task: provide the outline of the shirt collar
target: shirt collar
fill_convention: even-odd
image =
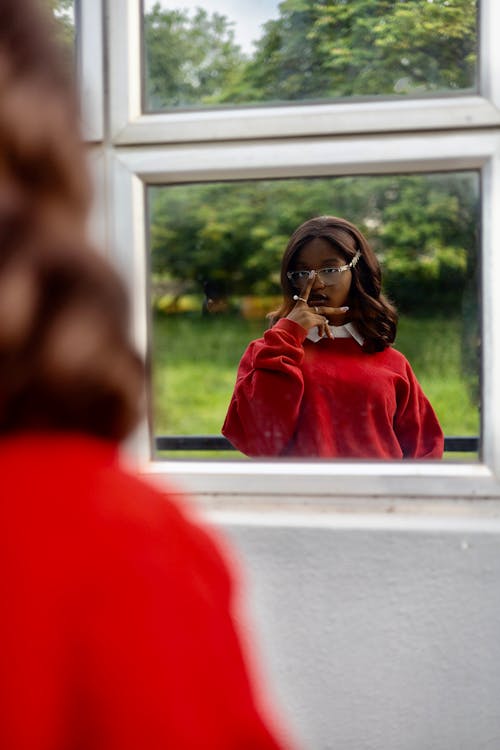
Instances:
[[[361,346],[364,344],[364,339],[358,331],[353,323],[347,323],[340,326],[335,326],[329,325],[328,327],[335,339],[336,338],[352,338]],[[316,326],[310,328],[307,334],[306,338],[316,343],[323,338],[327,335],[320,336],[318,332],[318,327]]]

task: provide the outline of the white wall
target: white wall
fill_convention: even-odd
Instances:
[[[241,560],[246,581],[244,595],[262,663],[272,693],[300,745],[307,750],[496,750],[500,747],[500,521],[493,518],[435,518],[327,514],[238,514],[218,511],[210,517],[225,530]]]

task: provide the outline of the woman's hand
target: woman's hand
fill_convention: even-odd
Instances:
[[[333,340],[334,337],[328,326],[328,316],[344,314],[350,308],[346,307],[341,307],[311,306],[308,301],[313,286],[316,272],[311,270],[310,276],[304,289],[299,295],[294,295],[295,305],[286,318],[295,322],[307,330],[317,325],[319,336],[325,335]]]

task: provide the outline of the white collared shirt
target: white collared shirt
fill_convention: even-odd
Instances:
[[[360,334],[353,323],[347,323],[340,326],[335,326],[329,325],[328,327],[335,339],[336,338],[347,338],[351,337],[355,339],[358,344],[362,346],[364,342],[364,338]],[[307,334],[306,338],[316,343],[327,335],[320,336],[318,332],[318,327],[316,326],[310,328]]]

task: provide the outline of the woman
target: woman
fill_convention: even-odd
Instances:
[[[154,489],[121,466],[119,445],[136,426],[144,411],[144,367],[129,341],[128,300],[121,281],[107,263],[86,245],[85,228],[90,192],[72,87],[59,75],[63,65],[37,5],[26,0],[2,0],[0,11],[0,595],[0,747],[12,750],[199,750],[277,750],[282,747],[265,721],[235,625],[233,583],[218,540],[179,507],[170,488]]]
[[[344,458],[440,458],[443,450],[443,434],[435,414],[405,357],[391,346],[396,336],[397,314],[381,291],[381,271],[375,255],[361,232],[345,219],[329,216],[320,216],[305,222],[291,236],[282,260],[281,279],[284,297],[281,307],[271,317],[273,325],[261,338],[251,343],[241,359],[234,391],[222,432],[237,449],[251,456],[290,456]]]
[[[160,493],[122,467],[118,443],[129,435],[142,413],[143,365],[128,342],[127,299],[120,282],[103,260],[86,248],[25,239],[0,258],[0,594],[3,614],[0,623],[0,746],[12,750],[84,750],[226,749],[250,748],[276,750],[281,746],[264,720],[235,627],[233,584],[218,541],[181,509],[167,486]]]

